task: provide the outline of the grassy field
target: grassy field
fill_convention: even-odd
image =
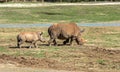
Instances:
[[[76,45],[75,40],[73,46],[65,45],[66,46],[59,45],[61,46],[47,46],[48,42],[42,43],[38,42],[39,48],[33,48],[29,49],[24,47],[29,45],[30,44],[25,43],[23,48],[20,49],[16,47],[17,43],[16,41],[16,37],[20,32],[29,31],[43,31],[44,33],[43,35],[46,40],[49,40],[49,38],[46,27],[42,28],[36,27],[38,28],[0,28],[0,63],[7,63],[14,64],[17,66],[19,64],[23,66],[29,67],[51,69],[63,70],[79,72],[120,72],[120,37],[119,39],[120,33],[120,27],[81,27],[82,29],[85,28],[85,32],[81,36],[87,40],[87,42],[82,46]],[[120,10],[119,5],[110,5],[106,6],[59,6],[41,7],[21,8],[0,8],[0,24],[12,24],[10,23],[16,24],[21,23],[19,24],[36,23],[50,23],[62,21],[71,22],[85,23],[96,22],[120,22]],[[58,44],[62,44],[62,40],[57,40]]]
[[[70,70],[71,68],[73,71],[86,70],[86,65],[88,69],[91,65],[93,69],[98,68],[98,71],[102,69],[104,70],[102,71],[106,71],[106,69],[110,69],[111,71],[111,72],[117,69],[119,72],[120,67],[119,62],[118,63],[114,63],[114,60],[118,59],[117,61],[119,61],[119,56],[118,54],[119,50],[118,51],[104,50],[105,49],[119,49],[120,46],[120,37],[119,39],[120,33],[120,27],[81,27],[86,29],[86,30],[83,34],[83,38],[84,38],[89,41],[82,46],[75,45],[77,44],[74,41],[74,46],[68,46],[70,45],[62,46],[50,46],[52,47],[47,46],[47,42],[45,43],[40,43],[39,41],[39,48],[34,48],[30,49],[24,48],[24,47],[20,49],[16,47],[16,36],[19,32],[28,31],[37,31],[41,30],[44,31],[44,37],[48,40],[49,38],[47,32],[47,28],[1,28],[0,31],[0,50],[0,54],[4,54],[18,57],[21,56],[26,58],[26,57],[42,59],[48,59],[47,61],[51,60],[55,60],[55,66],[57,65],[56,61],[62,63],[66,64],[64,69],[62,66],[54,67],[49,67],[53,69],[55,69],[53,68],[64,70]],[[57,40],[59,44],[63,42],[61,40]],[[23,44],[23,46],[26,46],[30,44],[28,44]],[[101,48],[104,48],[102,51]],[[95,58],[91,58],[91,56],[93,57]],[[69,69],[69,65],[70,65],[70,69]],[[11,58],[12,57],[8,58],[11,59]],[[32,60],[31,60],[31,61],[35,62]],[[83,64],[83,66],[80,65]],[[43,68],[45,67],[46,69],[45,65]],[[116,66],[115,67],[115,68],[112,67]],[[113,53],[112,55],[110,54]],[[17,58],[13,59],[14,60]],[[90,58],[89,56],[90,54]],[[95,68],[94,66],[95,64]],[[99,52],[96,52],[97,51]],[[113,56],[114,55],[116,56]],[[25,62],[26,64],[26,61]],[[91,64],[92,63],[94,64]]]
[[[120,57],[119,56],[120,52],[119,47],[120,49],[120,37],[119,39],[120,31],[119,33],[120,29],[119,27],[81,27],[86,29],[86,30],[83,34],[83,38],[84,38],[88,41],[82,46],[78,46],[74,41],[74,46],[68,46],[70,45],[62,46],[47,46],[48,43],[38,43],[39,47],[40,48],[31,48],[33,49],[24,48],[24,47],[20,49],[16,47],[16,37],[19,32],[28,31],[44,31],[44,38],[49,39],[47,32],[47,28],[0,28],[0,63],[2,59],[8,63],[10,62],[10,63],[14,64],[18,63],[17,65],[19,64],[27,67],[47,68],[60,70],[77,71],[75,72],[83,71],[88,72],[86,71],[99,72],[103,72],[105,71],[114,72],[114,71],[119,72],[120,70],[120,60],[119,62]],[[59,45],[60,44],[63,42],[61,40],[57,40]],[[30,44],[23,44],[23,46],[27,46]],[[4,54],[6,55],[1,55]]]
[[[119,27],[81,27],[86,29],[84,33],[81,35],[83,35],[83,39],[84,38],[89,42],[85,43],[87,44],[104,47],[111,47],[115,48],[116,47],[120,47],[120,41],[119,43],[120,37],[119,39],[120,31],[119,33],[120,29]],[[16,38],[17,34],[21,33],[19,32],[30,31],[34,31],[32,32],[37,31],[42,31],[44,32],[44,36],[48,41],[49,39],[47,31],[47,28],[43,28],[39,27],[41,28],[1,28],[0,31],[0,39],[1,43],[0,45],[4,45],[6,43],[11,43],[11,39],[14,43],[15,46],[16,42]],[[58,40],[58,42],[62,42],[60,41]]]
[[[62,21],[71,22],[71,21],[74,22],[82,23],[99,22],[115,22],[120,21],[120,15],[119,17],[120,13],[120,5],[109,5],[107,6],[49,6],[39,7],[23,8],[0,8],[0,24],[3,23],[8,23],[6,24],[13,23],[49,23]]]

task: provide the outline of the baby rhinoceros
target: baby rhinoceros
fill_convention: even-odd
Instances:
[[[23,42],[30,43],[32,44],[28,47],[31,48],[33,44],[37,49],[38,45],[37,47],[37,41],[45,42],[45,39],[44,41],[42,34],[44,33],[42,32],[23,32],[17,35],[17,45],[20,49],[21,48],[21,44],[25,43]]]

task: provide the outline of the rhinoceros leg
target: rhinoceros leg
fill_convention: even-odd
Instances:
[[[73,40],[77,39],[74,37],[69,38],[71,39],[70,42],[70,46],[73,46],[73,42],[72,44]]]
[[[32,46],[35,42],[34,41],[32,42],[31,43],[29,47],[30,48],[32,48]]]
[[[56,45],[57,45],[56,39],[52,39],[52,37],[48,42],[48,43],[50,47],[52,42],[53,42],[55,46]]]
[[[76,42],[79,46],[79,42],[76,38]]]
[[[36,48],[38,48],[37,43],[36,41],[34,44],[35,49]]]
[[[67,39],[62,43],[65,45],[69,42],[69,38]]]
[[[53,41],[52,37],[48,42],[49,46],[51,46],[51,42],[53,42]]]
[[[33,46],[32,42],[29,47],[30,48],[32,48],[32,44]]]
[[[54,38],[53,42],[56,47],[57,45],[56,38],[55,40]]]
[[[33,44],[35,48],[38,48],[37,43],[37,41],[33,41],[33,43],[32,41],[29,47],[29,48],[33,48],[32,47]]]
[[[25,42],[23,41],[19,41],[17,44],[18,47],[21,48],[21,45]]]
[[[72,44],[73,40],[72,37],[70,41],[70,46],[73,46],[73,42]]]
[[[18,41],[17,46],[19,49],[20,47],[20,45]]]

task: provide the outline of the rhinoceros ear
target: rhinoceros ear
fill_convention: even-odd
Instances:
[[[84,29],[79,31],[81,32],[82,33],[86,30]]]
[[[41,32],[37,32],[38,35],[42,35],[43,34],[42,30]]]
[[[40,34],[41,35],[44,33],[41,31]]]

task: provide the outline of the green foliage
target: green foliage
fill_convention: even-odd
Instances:
[[[42,50],[36,54],[34,54],[34,57],[41,58],[42,58],[46,57],[45,52],[46,51]]]
[[[7,52],[7,49],[3,47],[0,46],[0,52]]]
[[[111,5],[107,6],[56,6],[42,7],[26,8],[0,8],[0,23],[47,23],[45,22],[49,23],[63,21],[72,22],[76,22],[81,23],[81,22],[85,23],[90,22],[102,22],[115,21],[119,21],[120,19],[120,12],[119,5]]]
[[[106,64],[106,60],[100,59],[96,61],[98,62],[96,63],[102,64],[100,65],[105,65]]]

